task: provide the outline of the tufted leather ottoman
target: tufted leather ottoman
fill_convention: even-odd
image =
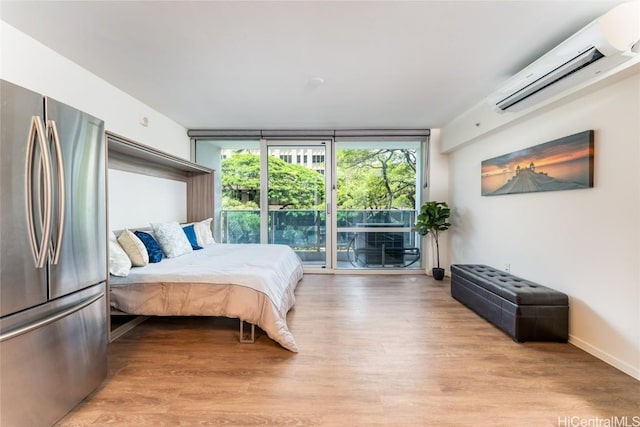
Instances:
[[[471,264],[453,264],[451,268],[451,293],[453,297],[507,333],[516,341],[553,341],[566,342],[568,338],[568,298],[566,294],[493,268],[485,265]]]

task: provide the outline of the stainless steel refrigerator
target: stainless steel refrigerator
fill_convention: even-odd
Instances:
[[[47,426],[55,423],[97,387],[106,378],[106,280],[107,276],[106,209],[106,153],[103,122],[72,107],[0,79],[0,425],[4,427]]]

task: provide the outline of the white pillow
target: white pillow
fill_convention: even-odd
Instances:
[[[193,252],[192,246],[182,228],[178,222],[169,222],[167,223],[153,223],[151,224],[154,234],[164,253],[167,258],[171,258]]]
[[[114,233],[111,231],[109,239],[109,273],[115,276],[128,276],[131,268],[131,261],[123,249],[118,242]]]
[[[212,233],[211,228],[212,218],[208,218],[208,219],[198,222],[193,223],[196,236],[197,240],[199,246],[203,247],[210,244],[215,243]]]
[[[148,252],[142,241],[132,232],[127,229],[120,234],[117,240],[120,244],[130,259],[132,266],[140,267],[145,266],[149,263],[149,257]]]

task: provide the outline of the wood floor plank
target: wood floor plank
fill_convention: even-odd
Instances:
[[[262,333],[254,344],[238,344],[237,320],[218,318],[151,318],[109,345],[109,377],[99,389],[57,424],[61,427],[116,426],[270,425],[383,426],[563,426],[571,419],[579,421],[626,416],[629,423],[640,422],[640,382],[568,343],[518,343],[450,297],[448,281],[437,282],[425,276],[356,276],[306,275],[296,291],[297,302],[287,319],[301,353],[289,353]]]

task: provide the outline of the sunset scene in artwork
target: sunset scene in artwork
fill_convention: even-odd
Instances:
[[[486,160],[482,162],[482,195],[492,195],[544,191],[550,191],[593,187],[593,158],[594,154],[593,137],[593,130],[584,132]]]

